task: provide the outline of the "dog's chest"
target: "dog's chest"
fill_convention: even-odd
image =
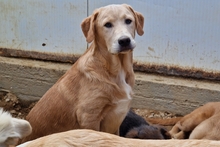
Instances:
[[[121,88],[120,89],[126,93],[126,98],[124,99],[128,99],[131,100],[132,98],[131,99],[132,90],[131,86],[126,82],[126,75],[124,71],[122,70],[121,70],[118,75],[116,79],[116,81],[117,85]]]
[[[117,83],[118,85],[121,89],[122,90],[126,93],[125,97],[116,102],[116,106],[114,111],[116,115],[120,116],[119,119],[120,123],[121,123],[126,115],[126,114],[128,111],[130,107],[130,103],[132,98],[131,96],[132,92],[132,89],[130,85],[126,83],[126,76],[124,72],[125,71],[121,71],[118,76],[118,79],[119,83]]]

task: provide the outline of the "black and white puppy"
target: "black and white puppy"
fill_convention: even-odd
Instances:
[[[127,114],[120,127],[120,133],[119,131],[120,136],[130,138],[147,139],[170,139],[171,137],[167,130],[161,126],[157,125],[149,125],[149,123],[147,123],[145,119],[135,113],[134,113],[131,109]]]

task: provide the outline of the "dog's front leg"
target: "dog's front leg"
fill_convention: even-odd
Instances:
[[[100,119],[97,118],[97,115],[93,114],[91,114],[84,112],[82,114],[80,111],[77,117],[78,122],[80,127],[80,129],[90,129],[98,131],[100,131]]]
[[[101,131],[106,132],[117,135],[119,135],[119,128],[122,122],[121,118],[118,117],[114,114],[110,113],[108,114],[107,115],[105,119],[104,117],[104,119],[101,123]]]
[[[185,132],[181,131],[171,137],[175,138],[173,139],[184,139],[185,137]]]
[[[105,132],[107,132],[113,134],[119,135],[119,128],[127,113],[129,111],[130,105],[131,100],[129,99],[124,99],[126,100],[121,100],[117,102],[114,106],[111,107],[111,112],[110,110],[102,121],[101,124],[101,130]]]
[[[172,138],[179,139],[184,139],[186,136],[186,132],[183,130],[182,130],[180,121],[178,121],[169,132],[172,137]]]
[[[77,118],[79,125],[81,129],[91,129],[93,130],[100,131],[100,125],[101,119],[99,115],[100,115],[100,112],[92,112],[92,110],[89,112],[83,112],[79,110],[77,113]]]
[[[111,107],[108,100],[105,98],[102,98],[102,101],[100,103],[97,99],[97,103],[93,104],[88,102],[87,104],[86,101],[83,105],[78,108],[76,112],[77,118],[77,120],[81,129],[90,129],[98,131],[101,131],[100,125],[101,127],[101,122],[110,109]],[[103,100],[104,99],[104,102]]]

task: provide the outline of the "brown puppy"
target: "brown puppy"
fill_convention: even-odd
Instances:
[[[144,19],[141,14],[133,10],[130,6],[125,4],[121,5],[111,5],[97,9],[94,13],[83,21],[81,25],[84,34],[88,43],[92,43],[86,51],[70,69],[47,91],[27,116],[27,119],[30,123],[33,129],[33,133],[22,141],[23,142],[35,139],[39,137],[54,133],[75,129],[83,128],[84,129],[92,129],[98,131],[102,131],[110,133],[118,134],[119,127],[129,109],[134,81],[134,77],[132,61],[132,52],[136,45],[134,39],[136,30],[139,35],[143,35],[143,29]]]
[[[173,138],[182,139],[186,138],[193,139],[205,139],[220,140],[220,102],[210,102],[196,109],[189,114],[180,119],[174,126],[170,131],[170,133]],[[161,123],[159,124],[168,124],[167,121],[171,122],[172,118],[171,120],[166,119],[168,120],[158,120],[156,121]],[[149,121],[153,122],[150,120],[149,120]]]
[[[112,134],[101,132],[94,131],[92,130],[81,129],[79,130],[73,130],[69,131],[50,135],[22,144],[16,147],[71,147],[218,147],[220,146],[220,142],[218,141],[202,140],[173,140],[175,139],[167,140],[151,140],[131,139],[117,136]]]

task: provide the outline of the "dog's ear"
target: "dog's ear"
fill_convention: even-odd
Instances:
[[[136,28],[138,35],[142,36],[144,33],[143,29],[144,25],[144,18],[142,14],[136,11],[134,11],[132,7],[126,4],[122,4],[129,9],[133,13],[135,18],[135,22]]]
[[[81,28],[85,37],[86,37],[86,41],[89,43],[90,43],[94,40],[95,26],[95,21],[97,17],[98,13],[98,11],[95,11],[92,15],[83,20],[83,22],[81,24]]]
[[[144,25],[144,18],[142,14],[138,12],[134,11],[135,13],[135,20],[137,31],[137,32],[141,37],[144,33],[143,29]]]

